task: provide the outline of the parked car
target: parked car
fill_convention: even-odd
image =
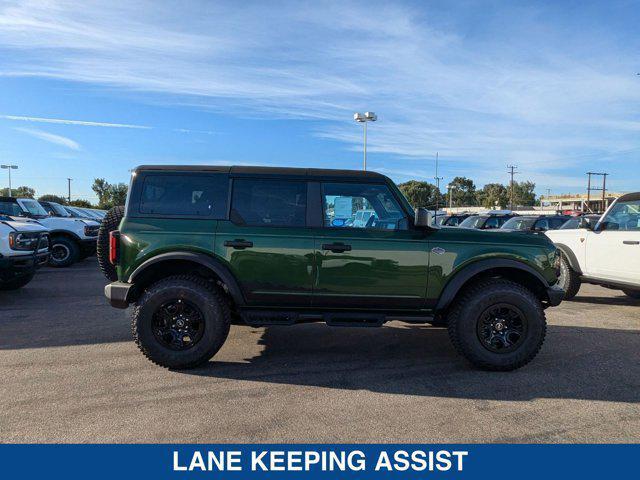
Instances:
[[[99,224],[93,220],[77,218],[70,218],[51,216],[47,211],[38,201],[26,198],[0,197],[0,213],[18,218],[32,218],[50,230],[50,246],[51,254],[49,258],[49,264],[54,267],[68,267],[79,259],[95,253]]]
[[[561,230],[572,229],[585,228],[590,225],[592,229],[599,219],[600,215],[587,214],[589,215],[581,215],[571,216],[569,220],[563,224],[560,228]]]
[[[13,290],[23,287],[31,281],[37,269],[42,265],[47,263],[49,255],[49,243],[48,228],[36,222],[22,222],[0,213],[0,290]]]
[[[442,222],[442,226],[458,227],[460,223],[472,215],[473,214],[467,213],[461,214],[454,214],[446,216]]]
[[[557,250],[547,237],[431,227],[430,212],[412,207],[391,179],[375,172],[257,167],[146,166],[136,168],[125,207],[111,209],[101,224],[97,257],[105,275],[112,281],[104,290],[113,307],[126,308],[131,304],[133,336],[142,353],[154,363],[169,368],[190,368],[209,360],[225,342],[231,322],[253,325],[284,325],[321,320],[332,326],[380,326],[391,319],[446,325],[455,348],[473,364],[483,369],[504,371],[519,368],[533,359],[543,344],[546,328],[544,309],[561,303],[563,291],[556,286]],[[356,209],[357,224],[336,226],[332,220],[336,213],[335,205],[345,210]]]
[[[563,215],[528,215],[526,216],[522,216],[514,217],[506,221],[500,228],[501,231],[538,231],[543,232],[549,230],[554,230],[562,227],[571,217]]]
[[[481,229],[483,230],[488,229],[500,229],[504,223],[517,215],[509,211],[494,211],[481,214],[471,215],[457,225],[462,228]]]
[[[583,220],[579,229],[563,229],[547,232],[547,236],[553,241],[561,252],[561,267],[559,284],[565,291],[565,299],[573,298],[578,292],[582,283],[590,283],[621,290],[630,297],[640,299],[640,192],[624,194],[615,200],[595,225]]]

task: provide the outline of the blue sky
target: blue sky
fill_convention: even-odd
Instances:
[[[128,180],[128,169],[147,163],[247,164],[337,168],[362,168],[362,126],[352,121],[353,111],[376,111],[380,120],[369,127],[368,166],[399,181],[433,178],[436,151],[445,183],[457,174],[473,178],[477,185],[507,181],[506,164],[518,165],[518,179],[536,181],[538,193],[584,191],[587,170],[610,172],[609,186],[616,191],[640,190],[640,75],[640,3],[636,1],[470,2],[213,2],[110,1],[106,2],[0,1],[0,163],[15,163],[14,186],[25,184],[35,187],[38,193],[66,193],[66,177],[73,177],[72,196],[94,199],[90,187],[95,176],[115,182]],[[0,172],[0,186],[6,186],[6,170]]]

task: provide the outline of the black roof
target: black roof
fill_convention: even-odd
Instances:
[[[143,165],[136,168],[134,172],[151,171],[163,171],[212,172],[245,175],[280,175],[304,177],[339,177],[356,178],[379,179],[385,179],[386,177],[379,173],[370,171],[331,169],[301,168],[281,167],[247,166],[220,166],[198,165]]]

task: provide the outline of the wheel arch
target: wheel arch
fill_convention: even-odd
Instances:
[[[568,261],[571,268],[578,273],[582,274],[579,262],[573,250],[566,245],[562,243],[554,243],[555,246]]]
[[[65,230],[50,230],[48,233],[50,238],[52,239],[55,237],[63,237],[68,238],[73,240],[80,245],[81,239],[78,235],[73,232],[72,232]]]
[[[231,272],[221,261],[210,255],[198,252],[180,251],[159,254],[143,262],[132,272],[127,281],[136,286],[136,290],[139,294],[145,286],[158,279],[177,274],[177,273],[196,272],[220,282],[236,305],[245,305],[245,299],[239,284]]]
[[[487,259],[474,262],[460,269],[445,286],[435,309],[438,312],[446,311],[460,292],[471,283],[483,277],[495,276],[508,279],[520,284],[531,290],[542,300],[547,300],[547,293],[548,283],[541,273],[525,263],[510,259]]]

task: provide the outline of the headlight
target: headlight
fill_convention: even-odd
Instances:
[[[84,232],[85,236],[91,236],[89,237],[97,236],[98,234],[99,226],[95,225],[85,225],[84,228]]]
[[[9,244],[10,248],[14,250],[31,251],[35,250],[39,240],[39,233],[31,233],[11,232],[9,235]]]

